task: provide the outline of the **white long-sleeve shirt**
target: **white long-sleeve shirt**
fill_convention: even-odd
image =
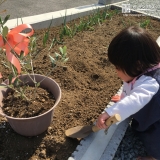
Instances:
[[[105,109],[106,112],[111,116],[115,115],[116,114],[120,114],[121,118],[121,121],[125,120],[127,118],[131,115],[137,112],[147,104],[157,92],[159,88],[159,85],[155,79],[149,76],[142,75],[139,79],[134,82],[134,85],[131,81],[130,83],[123,82],[123,86],[122,99],[110,107]]]

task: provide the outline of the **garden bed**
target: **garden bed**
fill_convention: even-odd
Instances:
[[[62,90],[62,98],[60,103],[55,110],[53,121],[47,131],[40,135],[33,137],[24,137],[14,132],[4,118],[0,118],[0,160],[39,160],[43,159],[50,160],[67,160],[80,141],[76,139],[67,138],[64,133],[66,129],[80,125],[89,125],[93,124],[100,113],[104,110],[105,106],[109,103],[111,98],[118,90],[122,84],[121,80],[117,78],[114,68],[107,59],[107,49],[110,42],[117,33],[125,27],[136,24],[145,27],[156,40],[160,33],[160,24],[158,20],[150,19],[150,17],[140,16],[125,16],[121,14],[116,14],[113,16],[109,17],[101,24],[92,27],[85,31],[79,32],[72,38],[65,36],[63,39],[63,44],[56,43],[49,52],[48,50],[54,37],[59,34],[61,27],[55,27],[50,29],[50,42],[48,42],[45,49],[42,48],[42,39],[45,32],[45,29],[35,31],[35,34],[38,39],[37,41],[39,53],[34,62],[34,67],[35,73],[45,75],[51,70],[52,66],[47,55],[55,52],[59,52],[58,48],[62,46],[67,46],[67,51],[69,59],[65,67],[59,67],[49,76],[58,82]],[[4,79],[7,78],[8,70],[0,63],[0,68]],[[79,24],[80,19],[78,19],[73,22]]]

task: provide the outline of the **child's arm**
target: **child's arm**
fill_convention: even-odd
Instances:
[[[157,92],[159,88],[159,85],[156,80],[151,77],[147,76],[141,76],[135,83],[133,86],[133,88],[128,95],[123,98],[123,99],[116,103],[112,106],[108,108],[105,109],[109,116],[111,116],[117,113],[120,114],[120,115],[122,119],[123,120],[127,118],[133,114],[137,112],[147,104]]]

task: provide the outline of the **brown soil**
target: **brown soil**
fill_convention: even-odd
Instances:
[[[16,93],[15,90],[11,90],[9,91],[8,96],[3,99],[3,108],[2,106],[3,111],[6,115],[18,118],[25,118],[37,116],[42,114],[46,112],[53,107],[55,103],[55,99],[52,93],[42,88],[38,87],[35,90],[35,87],[27,86],[22,86],[21,89],[25,90],[25,97],[23,97]]]
[[[122,83],[117,77],[114,68],[107,59],[107,48],[113,37],[122,29],[126,26],[140,23],[143,19],[147,19],[147,17],[141,16],[142,17],[124,16],[120,14],[112,17],[112,19],[108,19],[101,25],[94,26],[94,29],[77,33],[73,38],[64,37],[64,43],[67,47],[68,55],[70,59],[66,65],[68,67],[59,67],[49,76],[58,82],[62,90],[62,97],[61,101],[55,110],[53,121],[47,131],[46,131],[40,135],[33,137],[24,137],[14,132],[8,123],[4,118],[0,118],[0,160],[40,160],[44,159],[49,160],[67,160],[76,147],[79,143],[80,140],[68,138],[64,134],[66,129],[80,125],[91,125],[109,102],[111,98],[119,89]],[[38,44],[38,49],[42,51],[40,53],[35,60],[34,69],[37,74],[47,74],[51,69],[50,61],[47,55],[49,53],[48,49],[50,45],[48,45],[46,49],[41,50],[42,42],[42,37],[45,30],[38,30],[35,34],[39,37]],[[160,23],[156,20],[151,20],[151,24],[147,28],[155,39],[160,35]],[[50,32],[51,41],[59,30],[59,27],[53,27]],[[8,72],[4,67],[4,66],[0,65],[2,74],[6,79]],[[58,48],[63,45],[56,44],[50,52],[51,53],[58,52]]]

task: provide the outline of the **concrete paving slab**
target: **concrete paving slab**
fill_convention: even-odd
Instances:
[[[127,119],[119,124],[116,129],[111,138],[102,155],[101,156],[100,160],[111,160],[113,159],[118,148],[120,143],[124,136],[127,128],[130,121],[130,118]]]
[[[1,5],[0,10],[6,9],[8,11],[4,14],[8,14],[11,15],[11,19],[25,17],[37,15],[45,13],[53,12],[63,10],[77,7],[82,6],[90,5],[92,4],[96,4],[99,2],[96,0],[59,0],[45,0],[47,1],[41,0],[36,1],[30,0],[7,0]],[[3,16],[3,14],[0,15]]]
[[[32,25],[33,28],[36,29],[48,28],[52,20],[52,22],[51,26],[56,26],[61,25],[64,21],[64,19],[65,17],[67,22],[77,18],[82,17],[88,15],[92,13],[96,10],[98,9],[109,8],[111,7],[110,2],[115,1],[113,0],[108,1],[109,5],[95,4],[93,4],[71,8],[58,11],[51,12],[47,13],[39,14],[33,16],[29,16],[25,17],[26,14],[24,13],[22,18],[18,18],[10,19],[6,24],[10,29],[15,27],[20,24],[24,23]],[[113,3],[118,5],[118,4],[122,2],[117,2],[119,3]],[[123,1],[126,2],[126,0]],[[121,0],[117,0],[119,1]]]
[[[74,19],[88,15],[92,13],[99,8],[100,9],[106,8],[105,7],[104,5],[96,4],[91,4],[86,6],[73,8],[65,10],[63,10],[47,13],[36,15],[34,16],[24,17],[21,19],[22,18],[17,18],[9,20],[6,24],[9,28],[13,28],[17,26],[17,24],[23,24],[21,23],[33,25],[31,26],[35,29],[49,28],[48,27],[52,21],[51,27],[52,26],[57,26],[63,23],[64,22],[64,18],[66,18],[66,22],[70,21]],[[110,6],[105,6],[108,7]]]
[[[115,124],[113,125],[108,129],[108,133],[106,135],[104,131],[105,130],[102,130],[98,131],[98,132],[95,138],[92,142],[89,147],[84,154],[81,159],[82,160],[98,160],[102,157],[101,156],[105,150],[106,148],[106,147],[110,141],[111,138],[113,134],[117,128],[118,125]]]
[[[126,1],[123,1],[117,4],[114,4],[114,7],[118,7],[120,9],[124,8],[125,9],[129,9],[129,12],[126,12],[126,14],[136,13],[149,16],[153,17],[159,20],[160,20],[160,0],[156,0],[151,2],[150,0],[144,0],[146,1],[141,0],[137,1],[133,0],[127,0],[129,1],[124,2]],[[127,5],[129,6],[125,6],[125,4]]]

